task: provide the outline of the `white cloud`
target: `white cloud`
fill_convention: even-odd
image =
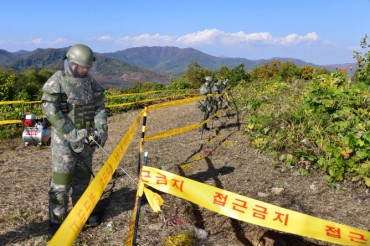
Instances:
[[[52,40],[44,40],[41,38],[37,37],[25,42],[26,44],[31,45],[32,45],[38,48],[39,47],[45,47],[56,46],[64,44],[68,43],[67,42],[64,38],[59,38]]]
[[[151,46],[160,45],[169,45],[174,44],[174,37],[172,37],[167,35],[153,34],[155,35],[145,34],[139,34],[141,35],[133,36],[127,36],[117,39],[116,42],[118,44],[130,47],[135,46],[143,46],[147,45]]]
[[[198,44],[212,44],[216,42],[219,39],[223,37],[225,33],[216,29],[205,29],[205,30],[193,33],[187,34],[176,39],[176,42],[187,45]]]
[[[224,32],[217,29],[204,29],[204,30],[183,35],[184,36],[173,36],[157,34],[152,35],[148,34],[142,34],[135,36],[127,36],[117,39],[116,42],[127,47],[149,45],[147,46],[162,45],[185,46],[210,45],[232,46],[236,45],[241,46],[247,45],[251,45],[255,43],[260,43],[272,45],[294,45],[306,42],[318,41],[319,37],[315,32],[311,32],[304,35],[300,35],[295,33],[287,35],[283,37],[274,36],[267,32],[246,33],[242,31],[232,33],[228,32]]]
[[[290,34],[282,38],[276,38],[276,42],[279,44],[292,44],[304,42],[309,41],[315,41],[319,40],[319,36],[314,32],[310,32],[303,36],[301,36],[297,34]]]
[[[271,34],[267,32],[253,33],[248,34],[243,32],[244,31],[238,31],[240,32],[232,33],[224,33],[224,36],[222,40],[222,43],[226,45],[245,44],[256,42],[268,42],[272,40],[273,40],[273,38]]]
[[[319,40],[319,36],[314,32],[307,33],[306,35],[290,34],[284,37],[273,37],[270,33],[266,32],[250,33],[246,33],[242,31],[231,33],[224,32],[217,29],[205,29],[205,30],[185,35],[176,39],[177,42],[188,45],[197,44],[210,44],[231,45],[240,44],[238,45],[249,44],[259,42],[266,44],[279,45],[295,44],[303,42],[314,41]]]
[[[300,34],[292,33],[285,36],[274,36],[268,32],[261,32],[247,33],[243,31],[231,32],[225,32],[215,28],[213,29],[207,29],[179,36],[164,35],[159,33],[151,34],[146,33],[133,36],[128,35],[120,38],[115,38],[108,34],[96,37],[86,38],[87,43],[98,50],[103,48],[107,51],[143,46],[164,46],[191,47],[201,49],[206,47],[213,48],[217,47],[218,50],[223,50],[241,48],[245,51],[245,48],[252,48],[258,45],[268,46],[275,49],[282,46],[287,47],[291,46],[296,47],[300,44],[316,42],[318,44],[325,45],[325,40],[320,40],[319,35],[315,32],[311,32],[304,34]],[[64,38],[57,38],[53,40],[47,40],[40,37],[35,37],[24,42],[5,40],[0,40],[0,42],[4,47],[21,46],[25,49],[59,47],[64,47],[76,42],[72,40],[67,40]],[[12,50],[15,48],[9,48]]]
[[[109,35],[103,35],[105,36],[101,36],[96,39],[99,41],[105,42],[110,41],[114,39]]]

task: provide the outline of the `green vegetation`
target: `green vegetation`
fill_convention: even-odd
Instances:
[[[331,182],[350,180],[370,187],[370,121],[369,100],[370,96],[368,88],[369,78],[369,61],[370,53],[367,49],[363,57],[360,52],[355,52],[360,68],[356,73],[359,82],[351,82],[345,71],[337,71],[330,74],[326,71],[305,67],[297,68],[292,64],[273,62],[251,70],[251,80],[240,83],[232,89],[236,105],[245,115],[245,130],[246,136],[254,146],[272,154],[289,166],[298,168],[303,175],[309,171],[320,169],[326,173],[326,179]],[[362,42],[362,48],[368,49],[365,38]]]

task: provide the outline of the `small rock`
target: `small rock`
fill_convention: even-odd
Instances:
[[[149,225],[148,228],[148,229],[153,231],[157,231],[161,230],[162,224],[160,223],[153,223]]]
[[[271,190],[272,194],[277,195],[281,195],[284,190],[284,188],[273,187]]]
[[[195,232],[195,236],[199,239],[206,239],[208,236],[208,232],[202,229],[195,227],[194,228]]]
[[[316,185],[314,181],[310,186],[311,191],[312,191],[316,193],[317,191],[318,190]]]
[[[257,193],[259,197],[268,197],[269,195],[269,194],[261,192],[259,192]]]

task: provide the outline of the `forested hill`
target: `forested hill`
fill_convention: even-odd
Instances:
[[[110,87],[116,87],[120,88],[125,87],[129,87],[136,81],[146,81],[166,83],[168,79],[166,76],[146,68],[133,65],[117,59],[106,57],[96,53],[97,63],[97,75],[103,83]],[[0,50],[0,67],[11,69],[17,71],[23,71],[29,69],[47,69],[54,70],[63,69],[64,63],[64,57],[68,49],[69,48],[51,49],[37,49],[31,52],[24,51],[11,53],[4,50]]]
[[[157,70],[177,72],[183,73],[189,64],[195,61],[199,63],[199,65],[208,69],[215,70],[219,69],[222,66],[226,66],[232,68],[241,64],[244,64],[246,71],[264,64],[264,63],[268,63],[274,60],[279,60],[283,62],[288,61],[294,62],[298,66],[302,66],[306,65],[315,67],[317,65],[293,58],[281,58],[277,57],[269,59],[250,60],[243,58],[234,58],[218,57],[206,54],[202,52],[192,48],[164,47],[149,47],[146,46],[142,47],[136,47],[110,53],[103,53],[102,56],[114,58],[133,64],[144,67]]]
[[[171,77],[177,77],[184,73],[188,68],[189,64],[196,62],[202,67],[212,70],[218,70],[221,66],[226,66],[230,68],[243,64],[246,70],[251,70],[251,69],[276,60],[283,62],[290,61],[299,66],[323,67],[333,71],[337,68],[355,68],[355,64],[336,64],[324,66],[320,66],[297,59],[291,58],[282,58],[276,57],[269,59],[250,60],[243,58],[229,58],[212,56],[192,48],[164,47],[150,47],[144,46],[118,51],[111,53],[96,53],[97,59],[97,71],[99,74],[99,79],[112,87],[129,87],[133,82],[138,81],[143,82],[148,81],[156,83],[168,83]],[[63,68],[63,58],[69,47],[56,49],[37,49],[33,51],[27,51],[9,52],[4,50],[0,50],[0,67],[4,67],[20,71],[26,70],[31,68],[40,69],[46,68],[54,70]]]

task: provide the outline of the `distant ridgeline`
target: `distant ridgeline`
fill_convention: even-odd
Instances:
[[[246,70],[254,68],[270,62],[276,60],[283,62],[290,61],[294,63],[298,66],[303,66],[322,67],[331,70],[340,69],[344,68],[350,71],[350,67],[355,68],[357,64],[351,63],[320,66],[297,59],[289,58],[277,58],[254,60],[250,60],[242,58],[229,58],[212,56],[191,48],[163,47],[136,47],[110,53],[96,53],[97,59],[97,71],[99,80],[110,87],[124,88],[129,87],[136,81],[149,81],[155,83],[168,83],[171,77],[178,77],[187,70],[189,63],[196,62],[203,67],[212,70],[218,70],[221,66],[226,66],[230,68],[243,64]],[[48,69],[55,70],[63,68],[63,58],[69,47],[56,49],[37,49],[33,51],[27,51],[9,52],[5,50],[0,50],[0,67],[10,68],[20,72],[31,68],[38,69]],[[353,74],[355,69],[350,72]]]

